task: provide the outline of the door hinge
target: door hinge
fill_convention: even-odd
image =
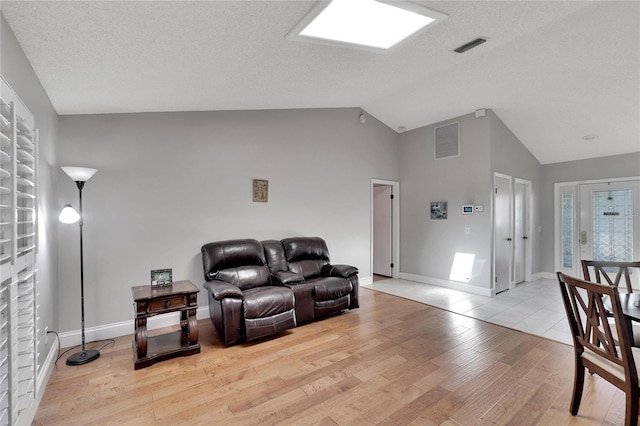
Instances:
[[[496,276],[495,276],[495,283],[496,285],[498,281],[498,277]]]
[[[391,262],[390,267],[393,268],[394,266],[393,262],[392,264]]]
[[[390,199],[394,199],[394,195],[392,193],[390,196]]]
[[[499,193],[498,192],[497,188],[495,188],[495,194]]]

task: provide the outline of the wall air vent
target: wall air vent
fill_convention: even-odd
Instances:
[[[459,53],[463,53],[482,44],[487,41],[487,39],[482,37],[479,37],[465,44],[458,47],[458,48],[454,49],[455,52]]]
[[[459,122],[455,122],[447,125],[441,126],[435,128],[435,159],[440,159],[460,156],[459,155]]]

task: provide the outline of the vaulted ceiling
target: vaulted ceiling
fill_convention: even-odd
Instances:
[[[446,14],[448,18],[388,52],[383,53],[288,40],[287,34],[317,2],[300,0],[159,1],[2,1],[1,9],[59,115],[134,112],[360,107],[399,133],[486,108],[491,107],[542,164],[640,151],[640,1],[413,1]],[[452,50],[479,36],[489,38],[486,43],[461,55]]]

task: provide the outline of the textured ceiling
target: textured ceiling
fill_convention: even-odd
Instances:
[[[450,16],[387,54],[287,40],[286,36],[316,1],[3,1],[0,7],[59,114],[217,110],[359,107],[392,128],[409,130],[485,108],[492,108],[542,164],[640,151],[640,1],[414,1]],[[451,50],[478,36],[486,36],[490,41],[462,55]],[[582,135],[597,134],[594,140],[584,141]]]

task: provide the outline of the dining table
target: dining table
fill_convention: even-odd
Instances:
[[[640,345],[640,342],[635,342],[634,340],[633,325],[632,327],[633,321],[640,321],[640,293],[620,293],[619,297],[625,324],[630,336],[632,346]],[[612,306],[609,298],[605,297],[603,300],[605,308],[612,312]]]

